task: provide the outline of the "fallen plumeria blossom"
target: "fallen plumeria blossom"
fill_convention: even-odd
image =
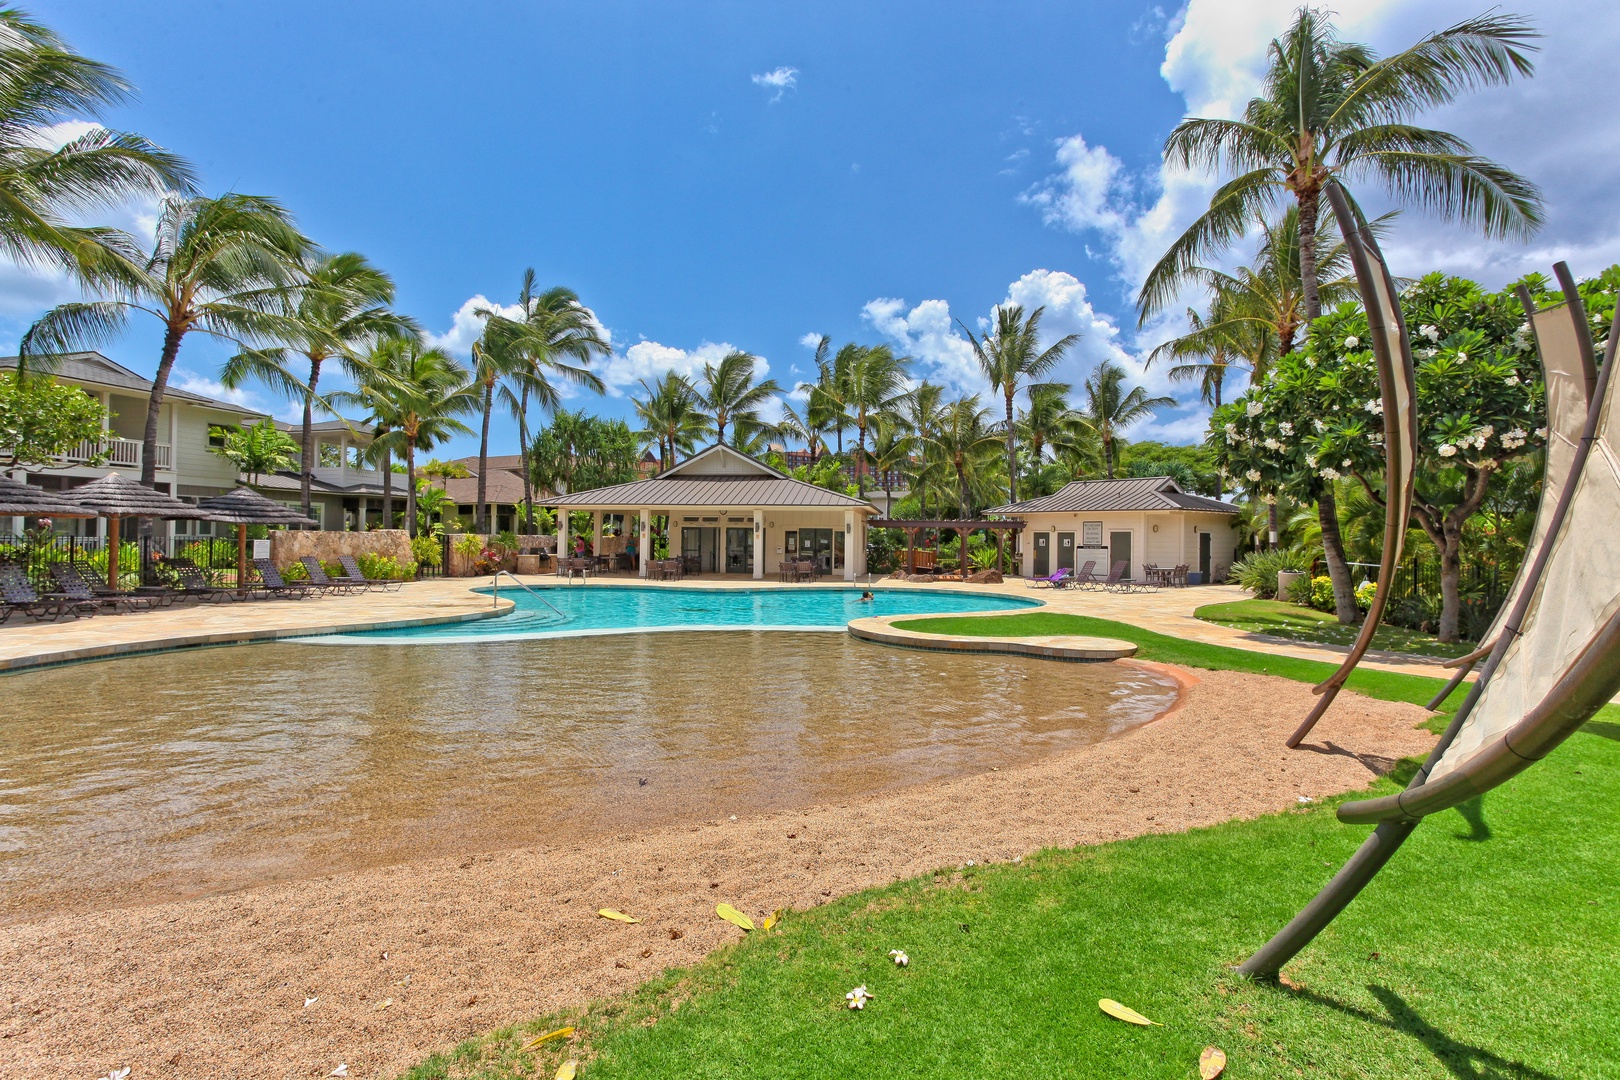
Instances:
[[[888,955],[892,958],[896,966],[901,967],[905,967],[909,965],[909,956],[903,951],[898,949],[890,950]]]
[[[849,1010],[862,1010],[868,1000],[872,1000],[875,996],[868,991],[865,986],[860,985],[846,995]]]
[[[110,1069],[105,1077],[98,1078],[98,1080],[128,1080],[132,1071],[131,1067],[126,1066],[121,1068]]]
[[[304,1001],[304,1007],[307,1008],[318,1002],[318,996],[312,996],[310,997],[306,997]]]
[[[341,1064],[328,1075],[332,1077],[348,1077],[349,1075],[347,1062]]]

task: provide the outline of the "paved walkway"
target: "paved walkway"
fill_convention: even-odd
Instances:
[[[30,623],[17,616],[0,629],[0,671],[57,662],[102,657],[180,646],[234,642],[458,621],[489,617],[512,606],[502,598],[496,610],[488,595],[470,591],[487,585],[487,579],[434,579],[410,584],[395,592],[256,602],[175,606],[169,609],[49,623]],[[1042,600],[1055,611],[1112,619],[1171,636],[1269,654],[1336,663],[1349,651],[1344,647],[1293,642],[1205,622],[1192,617],[1196,607],[1246,598],[1237,586],[1209,586],[1126,594],[1028,588],[1020,578],[1002,585],[916,584],[877,579],[872,586],[924,590],[953,589]],[[712,575],[680,582],[651,582],[625,576],[597,578],[575,588],[635,584],[659,588],[743,588],[778,585],[771,576],[759,582],[730,575]],[[1365,668],[1445,678],[1450,674],[1437,659],[1373,652],[1362,663]],[[533,585],[561,585],[554,575],[526,577]],[[825,581],[817,585],[784,586],[796,588],[843,588],[843,581]]]

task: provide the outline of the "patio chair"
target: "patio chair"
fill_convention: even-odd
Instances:
[[[327,574],[319,559],[314,556],[302,556],[299,561],[304,566],[310,582],[325,592],[344,594],[351,594],[358,591],[364,591],[366,585],[354,583],[346,574],[343,578],[336,578]]]
[[[1182,588],[1187,587],[1190,568],[1190,564],[1179,564],[1173,571],[1171,584],[1175,587]]]
[[[304,599],[321,591],[311,584],[303,582],[287,582],[269,558],[256,558],[251,561],[261,577],[261,583],[256,590],[270,596],[292,599]]]
[[[592,569],[591,560],[586,558],[572,558],[565,560],[567,580],[571,581],[576,574],[583,580],[588,580]]]
[[[1097,582],[1095,572],[1096,560],[1089,560],[1084,563],[1071,580],[1063,583],[1062,587],[1081,589]]]
[[[1033,588],[1039,587],[1050,588],[1058,588],[1063,586],[1068,580],[1071,574],[1070,568],[1061,567],[1052,573],[1043,577],[1030,578],[1026,583],[1026,587]]]
[[[685,561],[681,558],[670,558],[659,562],[661,580],[681,580],[685,575]]]
[[[400,581],[368,578],[359,566],[356,557],[348,555],[340,555],[338,561],[345,571],[346,579],[333,579],[337,580],[346,580],[351,583],[365,587],[367,590],[378,589],[382,591],[396,591],[405,584]]]
[[[51,563],[48,570],[57,587],[56,592],[48,595],[53,596],[57,595],[74,602],[89,602],[118,614],[135,609],[148,610],[156,604],[155,598],[137,598],[125,593],[97,594],[72,563],[68,562]]]
[[[0,604],[4,604],[4,614],[0,616],[1,623],[16,612],[38,621],[70,612],[76,617],[97,614],[102,605],[96,601],[78,601],[58,596],[41,595],[18,564],[0,561]]]
[[[88,564],[74,563],[73,567],[97,597],[120,597],[144,604],[147,609],[170,606],[178,598],[175,591],[163,585],[139,586],[132,590],[112,588],[100,570]]]
[[[213,585],[196,565],[188,559],[167,559],[164,564],[175,574],[177,584],[173,590],[178,598],[193,598],[203,602],[220,602],[242,599],[244,594],[232,589]]]
[[[1126,560],[1113,563],[1108,578],[1096,583],[1106,591],[1117,592],[1131,592],[1135,584],[1124,576],[1129,565]]]

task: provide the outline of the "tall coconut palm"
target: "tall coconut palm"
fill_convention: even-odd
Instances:
[[[775,380],[753,381],[757,357],[742,351],[731,351],[718,364],[706,363],[697,387],[697,403],[707,412],[717,443],[725,443],[727,426],[734,427],[734,434],[747,437],[761,428],[770,428],[759,417],[759,411],[781,391]]]
[[[594,316],[573,291],[559,286],[537,293],[534,269],[525,270],[518,300],[521,315],[511,317],[489,311],[475,378],[485,389],[477,497],[479,530],[487,525],[486,485],[488,432],[494,391],[517,420],[523,469],[525,530],[533,527],[533,490],[528,463],[530,439],[528,408],[532,399],[548,414],[554,413],[562,399],[553,378],[600,393],[606,390],[601,378],[584,366],[610,349]]]
[[[141,484],[155,485],[158,423],[170,373],[185,337],[195,331],[245,347],[264,342],[298,340],[299,328],[286,314],[288,296],[303,284],[302,266],[312,246],[278,202],[261,196],[229,194],[216,198],[170,196],[162,207],[150,251],[142,250],[128,237],[98,262],[93,276],[96,290],[112,299],[64,304],[49,311],[29,332],[33,343],[47,351],[63,352],[90,346],[123,333],[131,313],[142,312],[157,318],[163,326],[162,348],[150,390],[143,439]]]
[[[676,372],[668,371],[657,383],[649,385],[645,379],[640,382],[646,397],[632,399],[643,428],[635,434],[647,445],[657,445],[661,471],[674,467],[683,452],[689,455],[709,429],[698,402],[697,393],[688,380]]]
[[[938,415],[930,435],[918,439],[925,456],[924,479],[943,486],[954,481],[958,518],[968,519],[973,516],[975,507],[974,488],[983,488],[986,475],[1000,456],[1001,433],[977,395],[960,398],[944,406]]]
[[[993,390],[1003,394],[1005,409],[1004,424],[1008,478],[1008,502],[1017,502],[1016,428],[1014,406],[1017,393],[1027,385],[1048,375],[1080,339],[1078,334],[1067,335],[1044,350],[1039,348],[1039,325],[1045,307],[1038,307],[1026,317],[1022,305],[1013,304],[996,308],[996,327],[979,339],[964,323],[958,322],[968,339],[984,376]]]
[[[376,439],[388,452],[406,458],[406,523],[412,537],[417,536],[417,450],[430,450],[457,434],[471,434],[471,429],[458,418],[476,412],[480,398],[467,370],[445,350],[427,347],[418,337],[382,340],[367,355],[360,385],[354,393],[333,396],[362,406],[369,414],[368,418],[382,434]]]
[[[1149,397],[1145,388],[1137,386],[1126,389],[1125,382],[1129,374],[1124,367],[1112,361],[1104,360],[1084,383],[1085,405],[1079,416],[1100,443],[1106,475],[1110,479],[1114,478],[1121,432],[1131,425],[1154,414],[1158,409],[1176,406],[1176,400],[1170,396]]]
[[[1451,133],[1416,126],[1411,121],[1424,110],[1450,103],[1465,92],[1531,75],[1534,29],[1520,16],[1485,14],[1430,35],[1402,52],[1380,59],[1368,46],[1342,41],[1325,11],[1301,6],[1286,33],[1271,43],[1269,66],[1260,95],[1249,102],[1241,120],[1185,118],[1166,139],[1165,159],[1180,167],[1238,173],[1215,192],[1209,208],[1175,242],[1147,276],[1137,301],[1144,320],[1166,307],[1192,270],[1239,239],[1286,192],[1299,212],[1299,265],[1305,322],[1320,315],[1317,232],[1322,188],[1335,179],[1353,189],[1365,181],[1381,186],[1397,200],[1479,227],[1489,237],[1529,236],[1542,222],[1541,196],[1534,184],[1503,166],[1475,154],[1467,142]]]
[[[850,425],[849,416],[844,399],[847,382],[846,373],[857,346],[848,344],[834,354],[831,348],[831,338],[824,334],[819,340],[814,355],[817,377],[815,381],[800,383],[798,389],[807,395],[805,422],[808,428],[819,433],[834,433],[836,453],[843,457],[843,433]]]
[[[906,376],[909,358],[895,355],[887,345],[870,346],[855,346],[842,373],[842,404],[858,434],[855,472],[858,493],[864,499],[866,470],[869,466],[866,448],[867,435],[876,418],[896,409],[906,392]]]
[[[395,296],[393,279],[355,252],[332,254],[312,250],[304,255],[304,286],[289,296],[284,314],[295,338],[282,345],[241,351],[225,363],[221,381],[228,387],[238,387],[255,380],[291,396],[302,397],[300,492],[302,514],[311,515],[313,470],[316,464],[313,424],[316,405],[326,408],[318,390],[325,363],[336,360],[349,380],[359,381],[363,354],[376,339],[418,333],[414,320],[389,310]]]
[[[1028,406],[1015,419],[1019,436],[1029,450],[1031,459],[1036,468],[1041,468],[1047,449],[1058,446],[1073,436],[1080,422],[1071,407],[1068,398],[1072,386],[1062,383],[1039,383],[1027,387]]]
[[[873,440],[871,450],[868,458],[884,493],[884,516],[892,513],[894,478],[909,468],[916,449],[916,440],[899,414],[895,412],[886,412],[875,416],[872,430]]]
[[[132,89],[117,70],[76,53],[52,31],[17,9],[0,9],[0,254],[22,265],[49,264],[81,276],[106,258],[106,247],[122,248],[127,239],[105,228],[73,226],[68,220],[87,211],[117,207],[130,199],[172,191],[191,194],[194,180],[190,165],[138,135],[95,126],[55,147],[50,128],[62,122],[79,122],[129,98]],[[21,361],[48,367],[50,354],[31,357],[25,349]]]

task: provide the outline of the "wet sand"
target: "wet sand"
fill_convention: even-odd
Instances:
[[[690,821],[589,842],[411,862],[197,899],[65,915],[0,928],[0,1076],[94,1077],[117,1066],[133,1065],[132,1079],[323,1077],[344,1061],[353,1077],[389,1077],[462,1037],[603,995],[621,992],[668,967],[692,962],[741,933],[711,915],[718,899],[758,915],[775,907],[808,908],[839,895],[968,860],[1000,861],[1035,850],[1183,829],[1290,808],[1301,795],[1318,797],[1364,786],[1376,774],[1433,744],[1421,709],[1344,694],[1304,748],[1290,753],[1281,743],[1314,699],[1303,684],[1248,674],[1198,671],[1177,709],[1108,741],[1007,768],[790,812]],[[646,921],[629,927],[595,917],[601,906],[633,911]]]

